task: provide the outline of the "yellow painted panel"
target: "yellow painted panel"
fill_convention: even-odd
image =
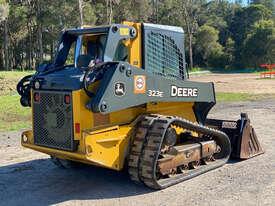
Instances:
[[[91,111],[86,108],[86,104],[88,103],[89,99],[84,90],[77,90],[72,93],[73,99],[73,117],[74,123],[80,123],[80,130],[91,128],[93,124],[93,116]],[[82,139],[81,138],[81,134],[74,133],[74,136],[76,140]]]
[[[147,112],[150,113],[155,113],[159,114],[166,115],[178,116],[189,120],[193,122],[196,122],[196,118],[194,113],[193,108],[194,103],[192,102],[160,102],[158,103],[148,103],[147,106]]]
[[[110,114],[110,121],[111,123],[120,125],[121,124],[125,124],[130,123],[137,118],[138,115],[145,112],[145,108],[141,106],[139,107],[134,107],[127,109],[119,111],[114,112]]]
[[[95,162],[105,167],[111,168],[116,170],[120,170],[123,168],[124,162],[128,148],[128,145],[130,137],[130,131],[132,127],[128,126],[123,126],[115,128],[110,130],[103,133],[94,134],[84,133],[83,135],[86,147],[86,153],[87,157],[91,162]]]
[[[129,29],[127,28],[121,28],[119,29],[120,35],[124,36],[128,36],[129,34]]]
[[[136,30],[137,35],[136,36],[134,39],[127,40],[126,43],[125,43],[128,48],[129,54],[129,62],[130,64],[141,68],[142,66],[142,36],[141,23],[137,23],[124,21],[122,24],[130,26],[133,26]]]

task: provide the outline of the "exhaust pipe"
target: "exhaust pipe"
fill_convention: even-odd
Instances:
[[[260,144],[254,129],[251,125],[247,114],[245,113],[241,113],[241,117],[239,120],[235,121],[227,120],[211,119],[207,119],[205,125],[212,128],[219,130],[227,134],[231,142],[231,147],[232,151],[231,156],[233,158],[244,159],[248,159],[253,157],[257,155],[263,154],[264,152]]]

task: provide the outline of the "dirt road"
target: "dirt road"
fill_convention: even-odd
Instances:
[[[19,132],[14,132],[10,133],[0,134],[0,205],[48,205],[52,204],[69,205],[118,205],[123,206],[140,205],[144,206],[149,205],[163,206],[186,205],[274,205],[275,199],[275,125],[275,99],[262,101],[239,103],[228,103],[218,104],[211,113],[210,117],[229,118],[238,118],[238,113],[244,111],[248,112],[255,127],[261,142],[266,152],[265,154],[246,161],[239,162],[231,161],[225,166],[190,180],[171,187],[162,191],[155,191],[133,184],[129,179],[126,174],[112,171],[100,168],[90,167],[74,170],[65,170],[56,168],[51,162],[46,155],[27,149],[23,149],[19,144]]]
[[[259,94],[275,94],[275,78],[269,79],[271,78],[261,79],[259,78],[260,74],[251,73],[247,73],[243,74],[236,73],[234,74],[210,74],[204,75],[206,74],[196,75],[191,75],[190,79],[195,81],[210,82],[214,82],[215,84],[215,88],[217,92],[238,92],[242,93]]]

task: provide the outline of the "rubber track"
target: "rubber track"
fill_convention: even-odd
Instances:
[[[130,176],[131,180],[132,180],[137,183],[141,183],[141,181],[139,175],[139,169],[141,154],[144,147],[144,145],[147,141],[146,137],[147,135],[148,130],[149,130],[154,119],[157,118],[157,115],[145,115],[147,116],[143,116],[137,125],[134,138],[130,149],[130,153],[128,161],[128,172]]]
[[[166,116],[158,115],[150,119],[150,121],[143,121],[141,125],[143,126],[137,128],[140,133],[137,133],[136,138],[134,141],[134,146],[139,149],[135,156],[131,152],[132,165],[131,163],[132,168],[129,168],[129,172],[132,180],[142,181],[146,185],[151,188],[156,189],[162,189],[186,180],[194,177],[221,166],[225,164],[229,158],[231,151],[230,141],[226,134],[220,131],[200,125],[178,117]],[[211,136],[217,143],[221,148],[222,152],[218,154],[217,160],[211,163],[206,165],[202,165],[195,169],[189,170],[187,172],[178,174],[169,178],[157,180],[156,173],[158,157],[161,151],[161,146],[167,129],[171,124],[192,131],[197,132],[204,135]],[[146,131],[142,129],[141,130],[138,128],[146,128]]]

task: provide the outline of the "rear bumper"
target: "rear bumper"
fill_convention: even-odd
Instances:
[[[62,150],[54,149],[46,147],[44,147],[36,145],[32,142],[33,136],[33,134],[31,130],[30,130],[22,133],[21,138],[21,145],[24,147],[32,149],[50,155],[63,159],[67,159],[80,162],[86,163],[88,164],[99,165],[101,164],[96,164],[96,162],[92,162],[85,153],[74,152],[70,152]]]
[[[127,134],[130,132],[130,127],[125,126],[120,128],[119,126],[107,128],[101,131],[99,130],[95,132],[82,132],[82,137],[77,151],[72,152],[63,150],[50,148],[42,146],[35,145],[33,139],[33,133],[31,130],[23,132],[21,136],[21,142],[22,146],[28,148],[57,157],[62,159],[66,159],[93,165],[109,168],[115,170],[121,170],[124,165],[125,157],[127,156],[129,139],[131,137]]]

